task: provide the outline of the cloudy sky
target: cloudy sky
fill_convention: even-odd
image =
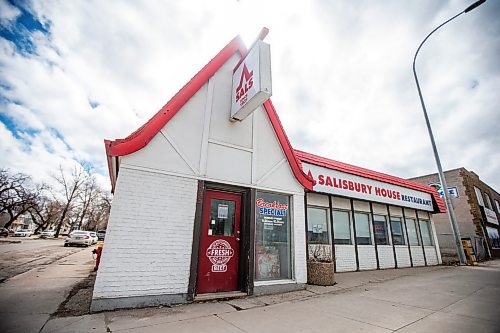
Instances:
[[[442,22],[464,9],[473,2],[468,0],[358,1],[143,1],[62,1],[0,1],[0,166],[29,173],[37,180],[47,180],[60,164],[70,166],[74,161],[91,163],[100,174],[100,183],[109,188],[103,140],[125,137],[149,119],[206,63],[238,33],[249,45],[264,25],[271,30],[265,41],[271,44],[273,75],[273,102],[294,148],[303,150],[348,163],[406,178],[435,172],[436,168],[411,68],[414,52],[427,33]],[[417,69],[444,169],[464,167],[475,172],[500,193],[500,0],[490,0],[476,10],[461,16],[431,37],[419,54]]]

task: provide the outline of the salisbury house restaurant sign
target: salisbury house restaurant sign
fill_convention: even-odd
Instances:
[[[239,65],[233,73],[231,115],[231,119],[240,121],[244,119],[260,105],[264,103],[272,95],[271,78],[270,45],[258,40],[244,59]]]
[[[308,172],[315,179],[314,191],[355,198],[417,209],[429,211],[433,211],[432,199],[430,194],[399,186],[378,181],[338,171],[325,168],[307,163],[303,163],[303,169],[307,175]]]

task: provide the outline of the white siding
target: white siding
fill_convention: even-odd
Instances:
[[[94,298],[112,298],[128,296],[144,296],[166,294],[186,294],[188,285],[197,187],[196,180],[125,168],[121,168],[107,230],[106,240],[94,288]]]
[[[355,249],[354,245],[335,245],[336,269],[337,272],[356,271],[356,262]]]
[[[304,214],[305,210],[304,205],[304,195],[293,195],[293,218],[294,224],[293,228],[294,232],[293,246],[293,250],[295,259],[295,278],[296,282],[301,283],[307,283],[307,272],[306,241],[305,222],[304,224],[305,219]]]
[[[438,257],[436,252],[436,248],[432,246],[426,246],[425,248],[424,246],[426,256],[427,264],[428,265],[438,265]]]
[[[375,247],[372,245],[359,245],[358,247],[359,269],[362,270],[370,270],[377,269],[376,255],[375,251]]]
[[[396,267],[395,266],[394,259],[394,254],[392,246],[388,245],[378,245],[377,248],[379,259],[379,265],[381,269],[392,268]]]
[[[425,264],[422,248],[421,246],[410,246],[412,257],[413,266],[415,267],[420,266],[424,266]]]
[[[397,262],[399,268],[406,267],[410,267],[411,265],[409,252],[407,246],[401,246],[395,246]]]

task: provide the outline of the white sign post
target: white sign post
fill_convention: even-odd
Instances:
[[[270,53],[270,45],[259,40],[249,52],[245,59],[239,65],[233,74],[232,89],[231,120],[235,120],[240,121],[244,119],[260,105],[264,103],[272,94],[271,70]]]

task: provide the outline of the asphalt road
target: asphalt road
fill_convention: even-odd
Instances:
[[[8,279],[38,267],[46,265],[58,260],[78,251],[78,248],[66,248],[63,246],[65,237],[57,239],[42,239],[33,237],[27,238],[9,237],[5,239],[0,239],[0,283]]]

